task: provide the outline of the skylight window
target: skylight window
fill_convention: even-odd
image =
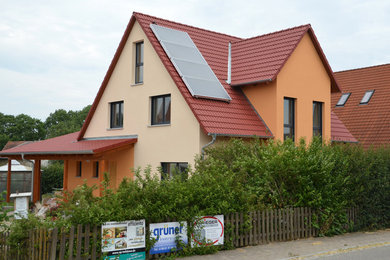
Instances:
[[[368,92],[367,90],[363,97],[361,101],[360,100],[360,104],[368,104],[368,103],[370,100],[374,92],[374,90],[369,90]]]
[[[348,99],[351,94],[352,93],[346,93],[342,94],[342,95],[336,105],[337,106],[344,106]]]

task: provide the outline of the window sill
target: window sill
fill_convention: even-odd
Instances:
[[[122,130],[123,130],[123,127],[119,127],[121,128],[108,128],[105,130],[109,131]]]
[[[144,84],[144,82],[140,82],[142,83],[136,83],[129,85],[132,87],[134,87],[139,86]]]
[[[153,125],[148,125],[148,127],[160,127],[169,126],[172,124],[157,124]]]

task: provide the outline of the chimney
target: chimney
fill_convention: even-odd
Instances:
[[[230,86],[231,82],[231,43],[229,40],[228,49],[228,66],[227,79],[226,81]]]

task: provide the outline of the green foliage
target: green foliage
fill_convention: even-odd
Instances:
[[[135,219],[146,219],[146,224],[164,222],[168,220],[188,221],[188,233],[194,232],[192,224],[195,217],[205,215],[228,214],[236,212],[287,207],[311,207],[314,211],[313,226],[319,229],[321,235],[330,235],[346,232],[349,224],[346,215],[346,208],[357,206],[360,210],[360,219],[355,228],[375,228],[390,227],[390,148],[364,150],[357,145],[332,145],[315,140],[308,145],[303,139],[297,145],[290,141],[281,142],[275,141],[264,142],[259,140],[249,141],[234,139],[228,142],[222,142],[207,149],[204,159],[196,158],[195,171],[189,170],[188,180],[178,173],[172,180],[160,180],[150,167],[143,170],[136,169],[134,180],[125,178],[115,190],[110,188],[108,173],[104,173],[104,182],[98,186],[89,187],[85,184],[70,192],[65,193],[60,199],[60,207],[52,214],[55,220],[49,223],[60,227],[81,224],[99,225],[108,221],[121,221]],[[187,246],[179,254],[183,255],[208,253],[221,249],[217,247],[199,248],[191,248]],[[99,197],[94,196],[98,188],[103,190],[103,196]],[[232,241],[225,241],[225,248],[232,248]],[[231,232],[231,228],[227,223],[225,232]],[[38,225],[47,225],[47,223],[34,222]],[[149,241],[148,248],[154,241]]]
[[[42,140],[45,136],[45,131],[44,124],[38,119],[36,119],[24,114],[21,114],[17,116],[10,115],[6,115],[0,112],[0,151],[8,141],[37,140]]]
[[[63,165],[61,162],[57,161],[52,161],[47,165],[49,166],[42,167],[41,184],[42,190],[42,194],[51,193],[53,192],[55,188],[62,188],[63,184]]]
[[[8,229],[8,225],[6,225],[5,221],[9,221],[9,217],[7,215],[8,212],[12,210],[11,209],[7,210],[8,209],[2,208],[9,205],[9,203],[7,203],[5,199],[6,197],[7,192],[6,191],[2,191],[4,192],[0,193],[0,232],[3,232]]]
[[[67,111],[63,109],[59,109],[49,115],[44,124],[46,129],[46,138],[51,138],[59,136],[78,131],[80,130],[86,118],[91,106],[89,105],[78,111],[73,111],[71,110]]]
[[[21,114],[16,116],[0,113],[0,151],[8,141],[31,141],[42,140],[46,138],[50,138],[78,131],[80,130],[91,106],[89,105],[78,111],[68,111],[61,109],[57,110],[48,117],[45,122],[27,115]]]

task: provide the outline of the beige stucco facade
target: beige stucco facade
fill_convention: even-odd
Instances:
[[[138,135],[138,140],[134,147],[134,168],[150,165],[154,170],[161,166],[161,162],[186,162],[193,165],[195,155],[200,153],[202,145],[211,139],[202,132],[198,122],[146,36],[139,24],[135,22],[116,66],[83,138],[132,135]],[[151,126],[151,97],[166,94],[171,94],[171,122],[169,125]],[[144,41],[144,79],[142,84],[134,85],[135,63],[135,43]],[[110,129],[110,110],[109,103],[118,101],[124,101],[123,128],[119,129]],[[122,161],[117,161],[118,166]]]
[[[276,80],[268,84],[259,85],[244,87],[243,90],[245,94],[271,130],[276,139],[283,140],[284,97],[295,99],[295,140],[302,138],[311,139],[313,135],[313,102],[323,102],[322,110],[323,134],[323,140],[330,140],[331,125],[330,118],[331,113],[330,109],[331,81],[322,61],[308,33],[306,33],[296,48],[279,73]]]

